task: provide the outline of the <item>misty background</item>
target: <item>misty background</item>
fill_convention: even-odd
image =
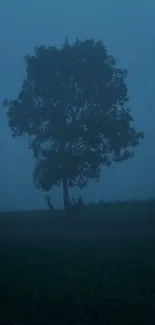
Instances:
[[[102,199],[109,200],[144,199],[155,195],[155,128],[154,124],[155,116],[155,104],[154,100],[155,88],[155,21],[154,16],[155,4],[153,0],[134,1],[112,0],[105,1],[101,0],[58,1],[46,0],[0,0],[0,39],[1,43],[0,52],[0,103],[6,98],[15,99],[18,95],[25,73],[24,55],[33,54],[34,46],[45,45],[61,46],[67,35],[70,42],[74,41],[76,37],[80,39],[93,38],[97,40],[102,40],[108,49],[108,53],[114,56],[117,61],[117,67],[129,69],[127,82],[130,99],[128,105],[132,110],[132,114],[135,120],[134,125],[138,131],[143,131],[145,138],[136,149],[134,158],[119,164],[115,163],[110,168],[103,168],[100,183],[91,182],[82,192],[77,188],[72,193],[76,195],[81,193],[86,201],[93,201]],[[1,103],[0,118],[0,145],[1,149],[0,172],[0,210],[38,209],[47,207],[43,192],[35,189],[32,182],[33,162],[32,153],[28,148],[28,140],[23,138],[13,139],[7,123],[6,112]],[[54,207],[62,206],[62,189],[56,188],[51,191]]]

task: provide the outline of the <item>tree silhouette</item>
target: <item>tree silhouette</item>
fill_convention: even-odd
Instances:
[[[101,169],[103,165],[109,166],[114,161],[121,161],[133,157],[133,147],[139,144],[139,140],[143,137],[143,133],[135,130],[133,126],[133,119],[130,111],[126,106],[128,99],[128,91],[125,82],[127,75],[127,70],[116,68],[116,60],[109,55],[106,48],[102,42],[91,39],[83,41],[77,40],[71,45],[66,38],[62,48],[40,46],[35,48],[34,56],[26,55],[25,59],[26,65],[26,78],[23,82],[18,98],[10,101],[6,100],[4,104],[7,108],[8,122],[14,136],[30,135],[30,147],[33,151],[36,163],[33,175],[35,186],[48,192],[54,185],[63,186],[64,208],[68,210],[69,202],[68,188],[75,186],[82,188],[86,185],[89,179],[99,181]]]

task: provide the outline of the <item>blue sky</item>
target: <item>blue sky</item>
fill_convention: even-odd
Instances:
[[[112,0],[107,1],[99,0],[72,1],[32,0],[0,0],[0,38],[1,42],[0,61],[0,102],[5,98],[14,99],[18,94],[24,75],[24,57],[26,53],[31,54],[35,45],[62,45],[66,35],[72,43],[76,37],[84,39],[93,37],[98,40],[102,39],[111,54],[117,59],[117,66],[128,69],[129,104],[135,121],[135,127],[145,132],[145,139],[136,150],[135,158],[120,164],[115,164],[109,168],[104,168],[101,177],[100,183],[90,182],[83,194],[87,201],[103,199],[107,200],[141,198],[155,195],[155,147],[154,143],[155,135],[154,121],[155,117],[155,105],[154,101],[155,85],[154,77],[155,73],[155,31],[155,21],[154,17],[155,5],[154,0],[142,1],[138,0],[134,1]],[[0,177],[1,181],[0,190],[0,210],[46,208],[43,193],[35,189],[32,180],[33,163],[32,154],[27,148],[27,140],[22,138],[12,139],[11,133],[7,125],[6,112],[2,107],[0,113],[0,142],[1,148]],[[54,189],[51,193],[55,206],[62,206],[62,189]],[[76,189],[75,194],[80,193]]]

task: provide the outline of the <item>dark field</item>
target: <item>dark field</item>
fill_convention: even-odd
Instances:
[[[136,202],[90,205],[79,218],[74,216],[67,218],[59,211],[52,213],[45,211],[1,213],[0,219],[0,324],[52,325],[125,325],[129,324],[140,325],[155,325],[155,201]]]

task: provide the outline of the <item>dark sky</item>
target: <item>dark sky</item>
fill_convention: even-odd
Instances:
[[[115,56],[118,66],[129,70],[128,84],[130,100],[129,105],[132,110],[136,128],[145,132],[145,139],[136,150],[136,156],[129,161],[119,164],[115,164],[111,167],[103,169],[100,183],[91,183],[83,192],[86,200],[98,200],[102,198],[106,200],[120,199],[143,198],[155,195],[155,129],[154,125],[155,117],[155,104],[154,100],[155,88],[155,36],[155,21],[154,17],[155,5],[154,0],[138,0],[134,1],[114,0],[84,0],[75,1],[71,0],[43,0],[0,0],[0,38],[1,42],[0,57],[0,97],[1,103],[4,98],[13,99],[17,96],[24,76],[24,57],[26,53],[31,54],[35,45],[61,45],[67,35],[72,43],[76,37],[83,39],[89,38],[102,39],[109,50],[109,53]],[[0,210],[41,208],[45,208],[44,195],[33,187],[32,180],[33,165],[32,154],[27,148],[27,143],[25,139],[12,139],[11,133],[7,125],[5,109],[1,109],[0,116],[0,130],[1,160],[0,177],[1,181],[0,196]],[[57,207],[62,204],[62,194],[61,189],[52,191],[53,201]]]

